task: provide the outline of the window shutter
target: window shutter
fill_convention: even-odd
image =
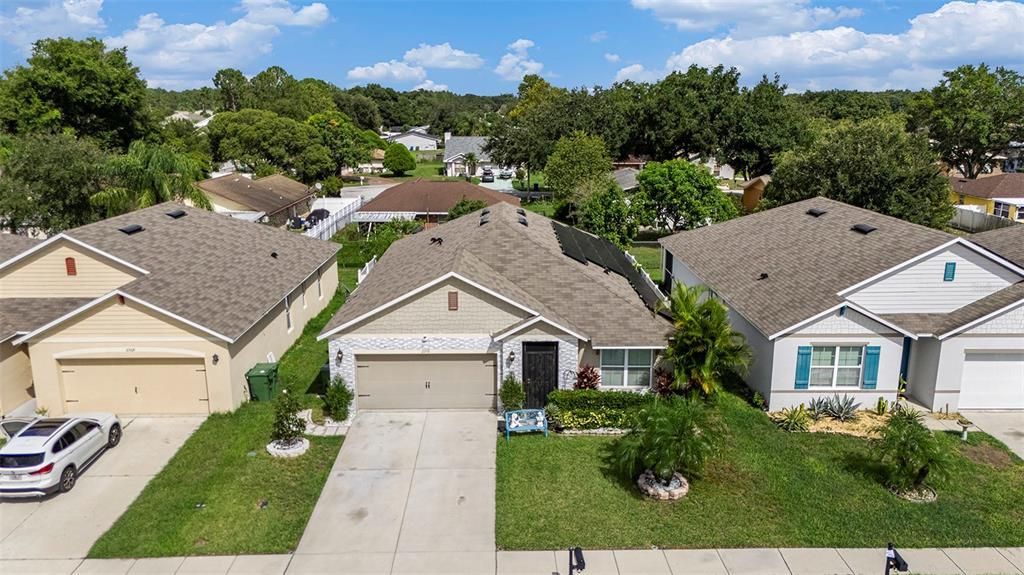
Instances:
[[[68,257],[65,259],[66,273],[67,276],[77,276],[77,270],[76,261],[74,257]]]
[[[811,346],[800,346],[798,350],[796,368],[796,372],[795,389],[808,389],[809,385],[810,372],[812,348]]]
[[[954,281],[955,277],[956,266],[956,262],[948,262],[945,264],[943,280],[949,282]]]
[[[448,295],[448,311],[458,311],[458,291],[449,291],[447,295]]]
[[[876,389],[877,385],[880,350],[880,346],[867,346],[865,350],[865,354],[863,370],[863,389]]]

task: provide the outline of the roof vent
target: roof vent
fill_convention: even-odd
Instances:
[[[270,255],[271,255],[272,258],[277,259],[279,254],[275,251],[272,251]]]
[[[868,224],[856,224],[850,229],[864,235],[867,235],[878,229]]]
[[[518,221],[521,225],[529,227],[528,226],[528,221],[526,217],[520,217],[519,216]]]
[[[525,209],[521,208],[517,208],[516,211],[518,215],[526,217],[525,216],[526,214]]]
[[[439,237],[434,237],[430,238],[430,244],[439,246],[439,247],[443,245],[443,238]]]
[[[806,214],[810,215],[816,218],[827,213],[827,211],[823,209],[817,208],[811,208],[806,211]]]
[[[119,228],[119,231],[127,235],[132,235],[145,230],[144,229],[143,226],[136,224],[133,224]]]
[[[481,211],[481,218],[490,214],[490,209],[488,208],[486,208]]]
[[[763,272],[759,275],[758,280],[765,280],[769,278],[769,274],[765,272]]]
[[[488,223],[489,223],[489,217],[483,216],[485,217],[481,217],[479,221],[479,225],[482,226]]]
[[[165,214],[173,219],[178,219],[187,215],[187,212],[181,209],[177,209],[172,211]]]

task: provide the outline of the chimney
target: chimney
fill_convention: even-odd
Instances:
[[[443,133],[443,142],[446,143],[448,142],[452,135],[450,131],[447,131]]]

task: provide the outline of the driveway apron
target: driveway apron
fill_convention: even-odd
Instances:
[[[460,411],[404,412],[364,411],[357,416],[349,432],[297,550],[296,555],[331,554],[376,561],[385,555],[397,564],[414,557],[485,552],[494,553],[496,423],[493,413]]]

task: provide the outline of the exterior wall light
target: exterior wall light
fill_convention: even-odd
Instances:
[[[510,364],[514,362],[516,355],[515,351],[513,350],[509,352],[508,357],[508,361]]]
[[[212,358],[212,364],[216,366],[219,362],[219,355],[217,354],[213,354]]]
[[[340,366],[342,364],[344,356],[344,352],[340,349],[338,349],[335,355],[335,359],[336,365]]]

